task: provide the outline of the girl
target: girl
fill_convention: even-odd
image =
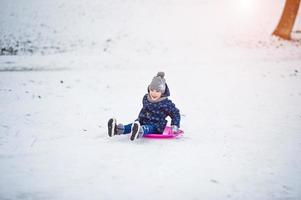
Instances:
[[[113,118],[109,119],[108,124],[108,135],[111,137],[115,135],[127,134],[131,134],[130,140],[134,140],[146,134],[153,133],[160,133],[162,134],[164,130],[167,123],[166,117],[169,116],[171,119],[172,132],[177,132],[180,126],[180,113],[173,102],[167,98],[171,95],[168,87],[164,78],[164,72],[158,72],[156,76],[152,80],[148,88],[148,93],[144,95],[143,100],[143,106],[139,114],[138,119],[136,119],[134,123],[126,124],[128,125],[118,124],[117,126],[117,121]]]

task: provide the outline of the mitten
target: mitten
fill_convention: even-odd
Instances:
[[[172,125],[172,133],[177,133],[179,129],[178,126],[174,125]]]

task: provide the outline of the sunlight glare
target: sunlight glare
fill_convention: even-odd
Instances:
[[[258,2],[257,0],[237,0],[237,8],[240,13],[244,15],[248,15],[253,13],[257,10],[256,9]]]

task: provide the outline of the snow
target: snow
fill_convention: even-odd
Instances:
[[[241,199],[248,200],[301,199],[301,160],[297,157],[301,152],[301,67],[300,32],[301,22],[299,14],[294,30],[295,42],[287,42],[271,36],[279,18],[284,1],[260,0],[202,0],[108,1],[56,1],[21,0],[17,3],[7,0],[0,0],[0,48],[14,47],[19,54],[0,56],[0,200],[21,199],[161,199]],[[171,94],[171,98],[180,110],[182,115],[181,128],[186,132],[182,138],[171,140],[160,140],[142,139],[132,142],[128,135],[108,138],[106,125],[109,118],[115,116],[119,122],[128,123],[135,119],[142,106],[142,98],[151,79],[160,70],[165,71]]]

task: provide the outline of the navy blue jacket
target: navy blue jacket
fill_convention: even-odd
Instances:
[[[144,95],[143,100],[143,107],[140,112],[138,117],[138,121],[139,121],[141,125],[152,125],[156,126],[159,133],[162,133],[167,123],[166,117],[169,116],[171,117],[171,125],[175,125],[179,127],[180,127],[180,113],[173,102],[167,98],[170,94],[168,86],[166,85],[165,93],[162,96],[163,100],[156,102],[152,102],[148,100],[148,94]]]

